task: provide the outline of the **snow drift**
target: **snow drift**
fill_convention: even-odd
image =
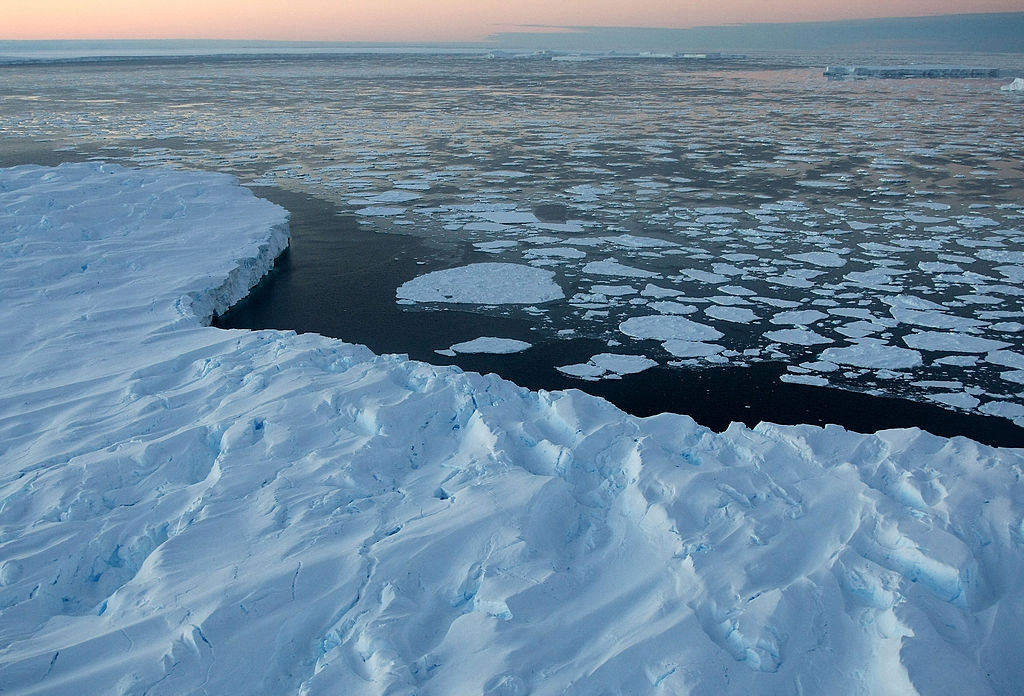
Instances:
[[[636,419],[583,392],[533,393],[499,379],[418,363],[315,335],[217,330],[203,323],[245,294],[287,243],[287,212],[252,196],[227,176],[88,164],[0,171],[0,343],[0,686],[21,694],[106,693],[482,694],[1017,693],[1024,691],[1024,595],[1024,453],[907,429],[862,436],[836,427],[733,426],[719,435],[678,414]]]

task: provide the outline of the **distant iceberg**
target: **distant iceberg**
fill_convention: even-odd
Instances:
[[[861,66],[828,66],[824,72],[824,76],[831,79],[856,78],[874,78],[897,79],[920,78],[999,78],[999,72],[998,68],[949,65],[904,65],[882,66]]]
[[[1010,84],[1001,86],[1000,89],[1004,91],[1024,91],[1024,78],[1016,77]]]

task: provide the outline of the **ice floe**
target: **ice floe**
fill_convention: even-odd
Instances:
[[[448,349],[454,353],[469,354],[483,353],[496,354],[511,354],[524,351],[532,347],[531,343],[515,339],[492,337],[481,337],[473,340],[454,344]]]
[[[622,333],[635,338],[660,340],[713,341],[724,336],[721,332],[709,326],[675,315],[651,315],[630,318],[620,324],[619,329]]]
[[[480,263],[432,272],[407,281],[396,290],[397,299],[411,302],[435,302],[465,304],[484,304],[488,305],[541,303],[564,298],[561,287],[556,283],[552,272],[525,265],[501,263]]]
[[[583,379],[592,379],[615,378],[627,374],[635,374],[659,365],[656,361],[641,355],[634,355],[607,353],[603,353],[594,356],[586,363],[576,364],[556,367],[556,369],[565,374]]]
[[[922,364],[922,357],[918,351],[882,343],[866,341],[850,346],[826,348],[820,355],[820,359],[824,361],[867,368],[894,369],[909,369]]]

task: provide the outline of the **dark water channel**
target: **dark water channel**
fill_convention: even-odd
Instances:
[[[837,424],[858,432],[915,426],[942,436],[964,435],[981,442],[1003,446],[1024,446],[1024,430],[1003,418],[954,412],[929,403],[781,382],[784,364],[767,362],[741,367],[678,368],[657,367],[638,374],[591,382],[573,379],[557,371],[554,366],[583,362],[609,348],[602,340],[560,337],[525,318],[481,314],[448,307],[400,306],[395,301],[395,289],[407,280],[431,270],[489,259],[469,248],[441,246],[424,250],[429,243],[417,237],[376,233],[361,227],[354,216],[321,199],[276,188],[259,188],[256,193],[283,206],[292,212],[292,245],[269,276],[244,300],[214,322],[222,328],[283,329],[316,333],[365,345],[377,353],[401,353],[436,365],[455,364],[468,371],[495,373],[530,389],[580,389],[606,399],[633,415],[646,416],[664,412],[682,413],[717,431],[736,421],[752,426],[762,421],[784,424]],[[533,343],[532,349],[513,355],[473,354],[448,357],[434,351],[482,336],[514,338]]]

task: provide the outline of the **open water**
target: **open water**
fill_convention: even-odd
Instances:
[[[641,416],[671,409],[720,430],[731,421],[837,423],[859,430],[912,425],[1004,444],[1024,444],[1024,362],[1024,163],[1013,134],[1019,130],[1024,98],[999,89],[1021,70],[1021,56],[971,56],[970,63],[1004,68],[1005,79],[828,81],[821,75],[827,63],[879,63],[879,57],[758,56],[723,62],[616,58],[582,63],[532,59],[496,60],[477,55],[351,55],[149,59],[0,66],[0,165],[96,158],[140,166],[170,166],[225,171],[293,212],[293,247],[264,284],[218,324],[314,331],[419,359],[500,374],[530,388],[585,388]],[[398,303],[395,291],[418,275],[481,262],[523,264],[550,270],[566,297],[543,304]],[[628,319],[643,316],[685,317],[721,335],[698,343],[636,338],[621,328]],[[452,345],[482,336],[521,339],[533,347],[515,355],[449,354]],[[600,373],[592,359],[605,353],[648,357],[658,365],[638,374]],[[926,62],[964,62],[963,57],[931,57]]]

